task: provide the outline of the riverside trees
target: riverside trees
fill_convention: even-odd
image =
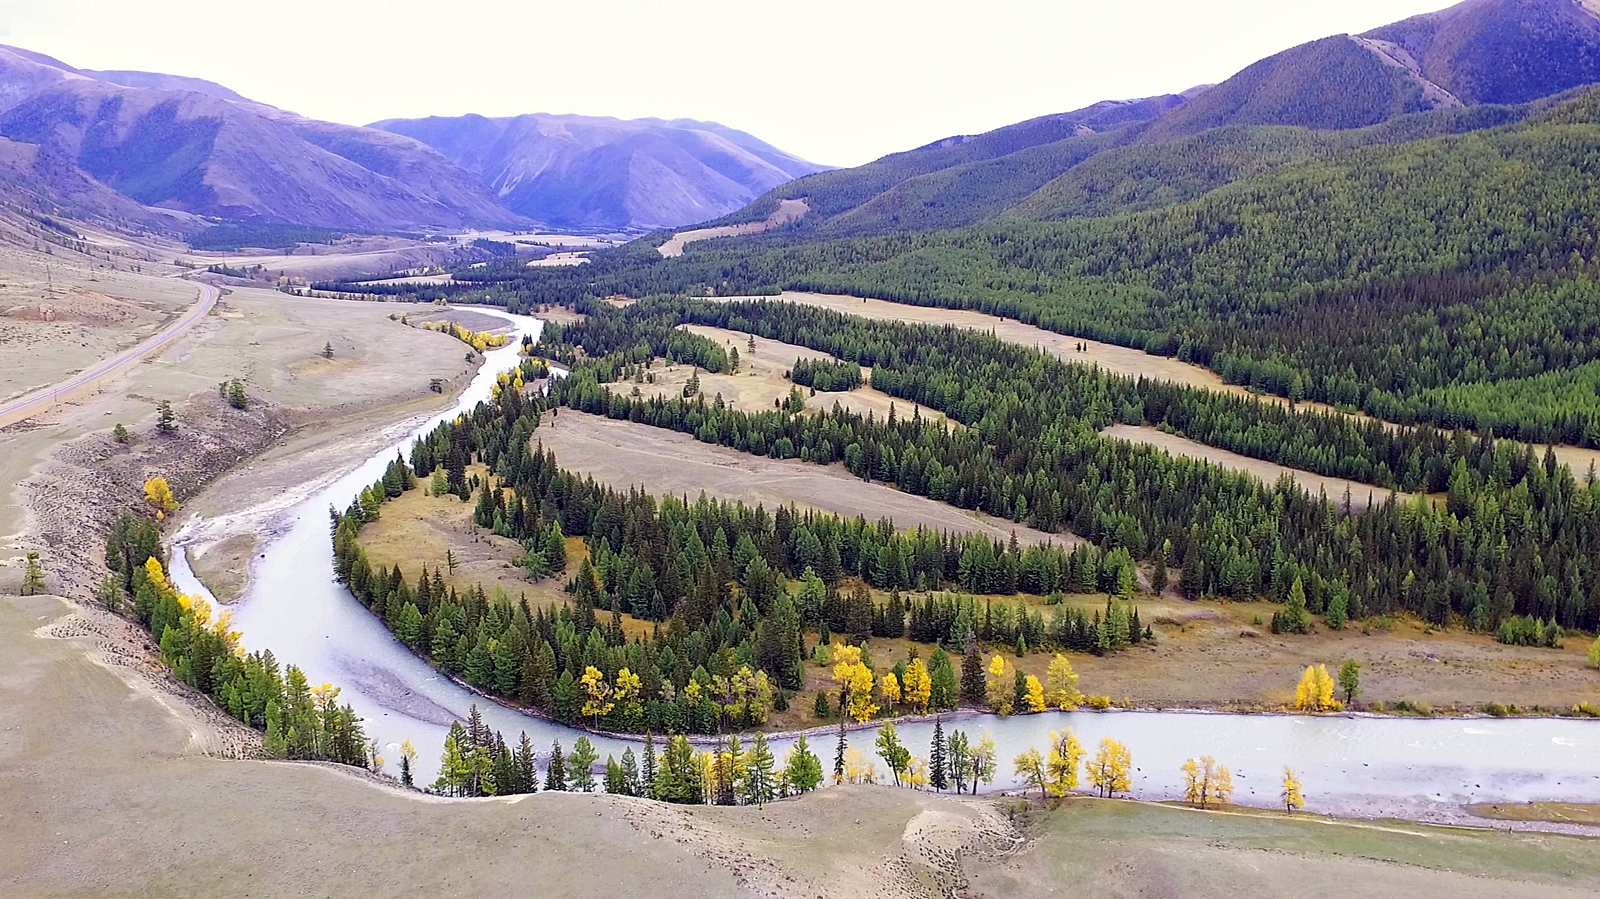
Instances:
[[[104,556],[113,576],[108,585],[132,597],[134,617],[158,640],[161,659],[178,678],[211,698],[217,705],[242,723],[265,731],[262,752],[265,757],[329,761],[366,768],[370,760],[364,731],[351,706],[338,704],[339,689],[330,684],[312,685],[294,664],[282,669],[270,651],[244,652],[237,632],[230,630],[231,612],[214,616],[206,600],[183,595],[170,583],[163,563],[159,533],[150,520],[124,513],[112,529]]]

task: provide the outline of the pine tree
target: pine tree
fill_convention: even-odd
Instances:
[[[1344,701],[1347,706],[1353,704],[1355,697],[1361,694],[1360,679],[1360,665],[1355,659],[1347,659],[1341,665],[1338,675],[1338,687],[1345,697]]]
[[[985,701],[987,694],[984,662],[978,650],[975,638],[969,634],[964,651],[962,662],[961,695],[962,700],[974,704],[980,704]]]
[[[567,769],[568,789],[577,792],[594,792],[593,766],[598,760],[598,754],[586,736],[579,736],[574,744],[574,748],[567,760]]]
[[[162,433],[174,433],[178,428],[176,417],[170,402],[166,400],[161,400],[158,405],[156,426],[158,431]]]
[[[743,762],[745,770],[743,797],[744,804],[754,804],[760,807],[776,798],[776,783],[774,768],[775,761],[764,734],[757,732],[750,750],[745,755]]]
[[[798,793],[805,793],[816,789],[822,781],[822,772],[820,760],[809,748],[807,738],[802,734],[797,739],[786,758],[784,770],[785,779],[790,788]]]
[[[536,753],[526,732],[522,731],[519,742],[514,754],[516,793],[529,793],[537,791],[539,786]]]
[[[814,704],[814,713],[817,718],[825,720],[831,716],[832,712],[827,697],[827,691],[819,690],[816,694],[816,698]]]
[[[565,759],[559,739],[555,739],[552,745],[551,757],[547,765],[545,787],[546,791],[564,791],[568,789],[566,774]]]
[[[620,765],[623,779],[623,791],[626,795],[633,796],[643,795],[637,759],[631,747],[624,750]]]
[[[929,770],[929,785],[934,789],[942,793],[949,785],[947,766],[946,742],[942,727],[942,717],[936,716],[928,760]]]
[[[843,784],[845,780],[847,742],[843,715],[841,714],[838,732],[838,738],[833,773],[835,785]]]
[[[646,731],[645,742],[641,775],[641,795],[648,796],[653,796],[657,774],[657,759],[652,732]]]

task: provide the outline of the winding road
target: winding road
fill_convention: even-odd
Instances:
[[[91,387],[106,378],[119,373],[146,356],[166,345],[212,309],[220,294],[218,287],[194,281],[200,292],[199,299],[180,318],[149,339],[112,357],[98,361],[88,368],[57,384],[34,391],[19,398],[0,404],[0,426],[5,426],[43,412],[80,390]]]

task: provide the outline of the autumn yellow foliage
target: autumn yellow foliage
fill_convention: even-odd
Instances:
[[[913,658],[907,666],[901,689],[901,701],[911,706],[916,713],[926,713],[931,696],[931,677],[925,665],[920,658]]]
[[[1344,707],[1334,696],[1335,684],[1325,665],[1307,666],[1296,688],[1294,709],[1304,711],[1336,711]]]
[[[1231,773],[1227,767],[1219,764],[1211,756],[1203,756],[1197,760],[1191,758],[1180,767],[1185,776],[1185,800],[1197,807],[1204,808],[1211,804],[1224,804],[1230,802],[1233,790]]]
[[[857,646],[840,645],[834,648],[835,665],[833,671],[833,678],[846,693],[846,711],[857,723],[864,723],[878,713],[878,707],[873,697],[874,676],[871,670],[863,663],[861,649]]]
[[[1295,811],[1304,808],[1305,804],[1302,792],[1302,785],[1293,769],[1285,767],[1284,771],[1281,798],[1284,803],[1287,813],[1291,814]]]
[[[1046,711],[1047,707],[1045,700],[1043,688],[1037,677],[1033,675],[1026,675],[1025,684],[1024,700],[1026,708],[1023,710],[1029,713],[1038,713]]]
[[[1078,787],[1079,779],[1079,765],[1085,750],[1069,728],[1063,731],[1050,733],[1051,746],[1046,761],[1046,766],[1048,777],[1046,787],[1051,796],[1061,797]]]
[[[157,520],[163,520],[166,514],[176,511],[179,506],[167,481],[161,476],[155,476],[145,481],[144,490],[146,501],[155,509]]]
[[[1050,707],[1066,711],[1075,710],[1083,701],[1083,696],[1078,688],[1079,677],[1065,655],[1057,653],[1052,659],[1047,669],[1045,699]]]
[[[1126,746],[1110,738],[1103,738],[1098,751],[1088,765],[1089,783],[1104,797],[1110,798],[1119,792],[1131,791],[1131,753]]]
[[[987,670],[987,690],[992,705],[996,713],[1003,716],[1011,714],[1014,710],[1014,691],[1011,665],[998,653],[992,657]]]

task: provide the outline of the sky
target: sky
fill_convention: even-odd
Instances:
[[[811,161],[845,167],[955,134],[968,134],[1102,100],[1154,95],[1220,81],[1257,59],[1320,36],[1361,31],[1447,5],[1450,0],[1341,0],[1329,3],[1258,0],[993,0],[986,3],[880,0],[351,0],[5,0],[0,40],[91,69],[136,69],[207,78],[256,100],[325,120],[361,125],[384,118],[540,112],[713,120],[740,129]]]

